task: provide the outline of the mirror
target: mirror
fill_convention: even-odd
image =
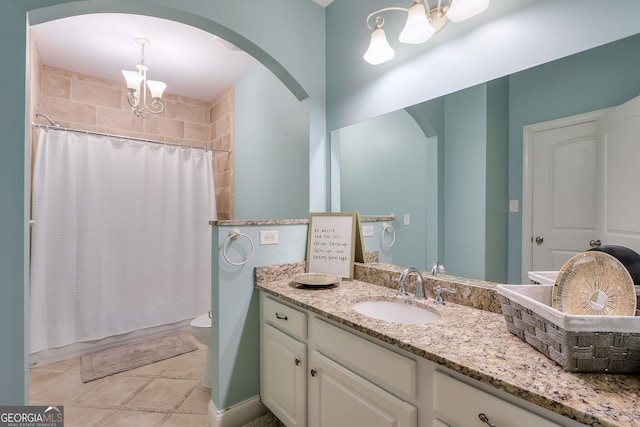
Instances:
[[[507,241],[520,242],[520,215],[509,214],[506,206],[496,207],[492,200],[520,199],[522,190],[522,126],[619,105],[640,94],[640,58],[634,53],[640,51],[640,35],[635,35],[470,88],[340,129],[332,132],[332,210],[357,211],[364,215],[395,214],[393,225],[398,234],[393,251],[393,263],[404,266],[413,265],[427,271],[435,261],[443,261],[449,274],[507,283],[507,256],[520,257],[520,253],[509,253]],[[478,166],[490,181],[476,191],[465,189],[475,184],[472,180],[452,185],[473,172]],[[460,138],[460,128],[475,120],[482,120],[474,132]],[[477,218],[485,213],[472,209],[476,204],[496,210],[478,222]],[[461,253],[472,246],[480,259],[473,267],[468,265],[473,256]],[[503,145],[494,146],[496,139],[504,139]],[[405,226],[405,214],[409,214],[409,224]],[[479,141],[484,150],[477,151]]]

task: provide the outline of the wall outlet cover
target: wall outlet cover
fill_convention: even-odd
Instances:
[[[259,239],[260,245],[274,245],[279,243],[279,240],[278,231],[260,231],[259,234]]]

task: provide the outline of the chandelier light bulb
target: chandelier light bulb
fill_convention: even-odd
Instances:
[[[160,113],[165,109],[161,99],[166,86],[164,82],[152,80],[147,80],[147,75],[148,67],[144,64],[145,58],[144,51],[145,47],[151,44],[148,40],[141,38],[136,38],[135,41],[141,48],[140,63],[136,65],[137,71],[121,70],[126,82],[128,91],[127,100],[133,112],[136,116],[145,118],[152,114],[156,114]],[[147,104],[147,88],[152,99],[150,105]]]
[[[136,71],[122,70],[122,73],[126,81],[127,87],[129,90],[138,91],[140,88],[140,84],[143,80],[143,76],[138,72]]]
[[[489,7],[490,0],[453,0],[451,5],[446,15],[449,20],[453,22],[461,22],[485,11]]]
[[[152,98],[161,98],[165,89],[167,85],[164,82],[152,80],[147,80],[147,87],[149,88]]]
[[[365,61],[373,65],[377,65],[389,61],[395,56],[395,52],[388,42],[384,30],[381,28],[375,28],[371,35],[371,41],[369,47],[363,57]]]
[[[419,44],[428,40],[435,32],[435,30],[428,20],[426,10],[422,3],[418,0],[409,9],[406,23],[402,31],[399,36],[399,41],[403,43],[412,44]]]

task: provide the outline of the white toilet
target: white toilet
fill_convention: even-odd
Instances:
[[[192,334],[197,341],[207,346],[207,352],[205,368],[202,383],[203,387],[211,388],[212,359],[212,355],[210,347],[211,343],[211,329],[212,323],[210,315],[210,312],[200,315],[191,321],[191,328]]]

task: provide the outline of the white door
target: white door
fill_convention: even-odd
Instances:
[[[599,180],[597,209],[598,227],[598,235],[603,244],[612,244],[626,246],[640,253],[640,97],[637,97],[607,112],[598,119],[599,163],[598,162]]]
[[[640,164],[640,96],[615,108],[528,126],[524,130],[524,168],[522,253],[523,281],[527,282],[527,271],[558,270],[570,256],[600,244],[626,246],[640,253],[640,178],[636,172]]]
[[[589,249],[591,240],[596,240],[596,208],[597,152],[596,121],[588,122],[535,132],[532,136],[533,151],[532,232],[530,239],[533,271],[559,270],[566,261],[574,255]]]

